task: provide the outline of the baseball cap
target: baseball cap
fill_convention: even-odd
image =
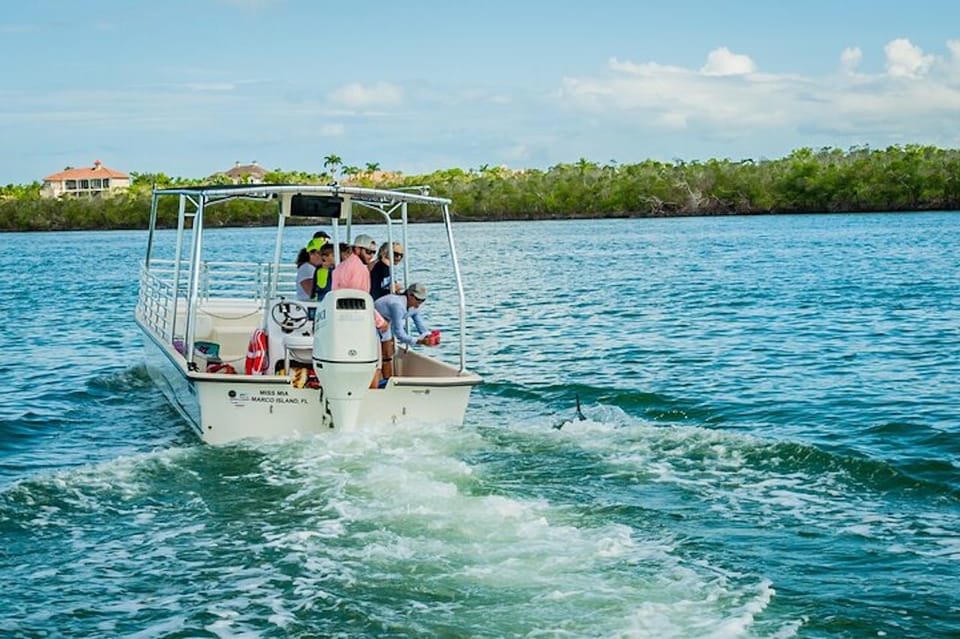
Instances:
[[[413,283],[407,287],[405,292],[414,296],[417,300],[424,301],[427,297],[427,290],[426,286],[420,283]]]
[[[355,237],[352,243],[353,248],[354,247],[364,248],[376,252],[377,248],[376,242],[371,236],[364,234],[360,234]]]
[[[320,251],[326,242],[325,238],[312,238],[305,247],[308,252],[316,251]]]

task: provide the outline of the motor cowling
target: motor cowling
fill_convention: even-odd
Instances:
[[[335,428],[352,428],[357,424],[362,400],[368,390],[379,360],[379,345],[374,322],[374,307],[372,298],[367,292],[351,289],[340,289],[328,292],[316,311],[314,330],[313,352],[314,368],[325,397],[329,404]]]

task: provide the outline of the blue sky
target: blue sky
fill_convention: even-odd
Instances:
[[[104,4],[57,0],[6,3],[0,18],[0,145],[0,184],[28,183],[69,166],[91,165],[95,158],[115,169],[199,178],[253,160],[270,169],[321,171],[325,155],[335,154],[356,167],[371,162],[410,174],[452,167],[475,168],[484,164],[543,168],[584,158],[602,163],[684,159],[781,157],[798,147],[923,144],[960,148],[960,3],[955,0],[836,0],[502,1],[462,3],[445,0],[338,2],[298,0],[133,0]]]

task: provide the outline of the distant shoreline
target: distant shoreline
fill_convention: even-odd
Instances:
[[[807,211],[771,212],[727,213],[678,213],[666,215],[636,214],[619,214],[599,216],[547,216],[521,215],[481,217],[453,215],[453,222],[458,224],[512,222],[599,221],[604,220],[659,219],[745,217],[771,217],[801,215],[817,216],[824,215],[866,215],[938,213],[960,213],[960,209],[925,209],[917,210]],[[18,229],[12,228],[0,228],[0,234],[7,233],[87,232],[120,231],[145,231],[147,227],[115,226],[104,226],[100,227],[50,227],[41,229],[31,228]],[[275,223],[236,223],[211,225],[207,230],[219,228],[241,229],[246,228],[273,228]],[[317,221],[304,221],[285,225],[289,227],[312,227],[317,225]],[[410,220],[411,224],[441,223],[434,219]],[[157,229],[166,230],[174,230],[177,225],[161,225]],[[377,224],[377,220],[362,220],[358,224]]]
[[[451,199],[454,219],[459,222],[660,218],[709,216],[960,211],[960,150],[907,144],[882,150],[854,147],[847,151],[830,148],[797,150],[784,158],[772,160],[716,160],[668,163],[649,160],[636,164],[597,164],[584,159],[543,170],[518,170],[485,166],[478,170],[448,169],[417,176],[365,173],[343,176],[354,186],[389,189],[430,185],[430,194]],[[134,173],[130,188],[107,198],[40,199],[40,185],[0,187],[0,231],[141,229],[147,227],[152,189],[207,185],[210,179],[197,180]],[[273,226],[276,218],[276,204],[236,200],[209,211],[207,227]],[[276,171],[265,174],[264,183],[330,184],[338,175]],[[176,208],[165,203],[157,212],[160,227],[176,226]],[[376,215],[360,212],[357,222],[377,222]],[[425,221],[413,205],[409,213],[411,222]]]

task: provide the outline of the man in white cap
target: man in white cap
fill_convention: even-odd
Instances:
[[[385,329],[380,329],[382,364],[382,375],[385,380],[393,375],[392,361],[395,350],[394,339],[410,346],[417,344],[430,345],[428,339],[430,330],[424,323],[419,313],[419,308],[427,297],[427,289],[422,283],[412,283],[402,294],[390,294],[382,296],[375,301],[375,308],[389,323]],[[404,321],[407,317],[411,319],[420,335],[418,339],[408,334],[404,327]]]
[[[373,259],[377,249],[376,241],[367,234],[358,234],[352,243],[351,254],[336,267],[333,273],[333,290],[344,289],[354,289],[369,293],[370,289],[370,274],[368,266]]]

